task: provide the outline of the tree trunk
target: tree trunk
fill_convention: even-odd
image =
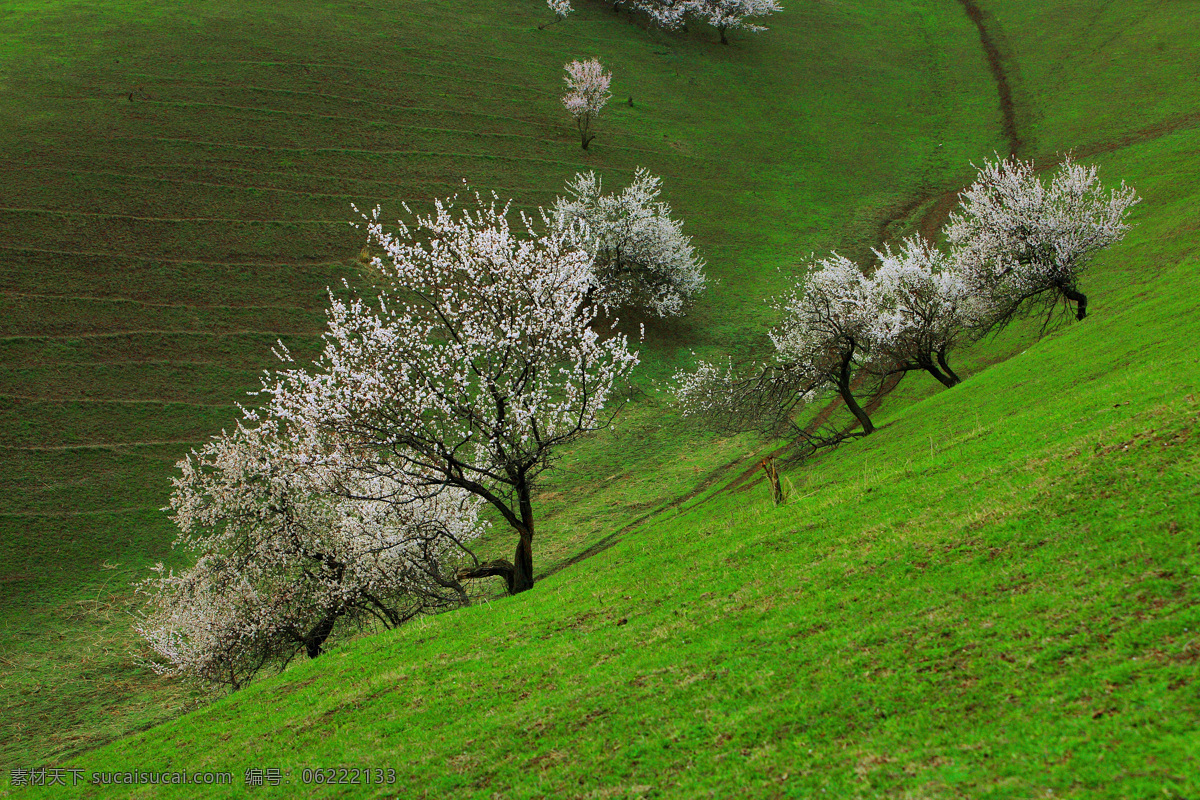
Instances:
[[[937,350],[937,360],[943,371],[951,382],[946,384],[948,388],[958,385],[962,379],[953,370],[949,365],[946,356],[945,348]]]
[[[855,400],[851,387],[850,367],[854,352],[854,344],[844,353],[837,385],[839,393],[847,407],[863,427],[864,435],[870,435],[875,429],[866,412]]]
[[[337,619],[341,614],[337,609],[330,612],[309,631],[303,638],[303,642],[306,648],[306,652],[310,659],[314,659],[323,652],[322,646],[331,634]]]
[[[784,500],[784,496],[779,475],[777,460],[773,457],[768,456],[760,462],[767,476],[772,492],[773,504],[778,505]]]
[[[959,381],[942,372],[935,363],[931,354],[920,357],[919,363],[921,368],[930,374],[947,388],[953,387]]]
[[[577,126],[581,136],[581,145],[584,150],[588,149],[590,142],[596,136],[590,133],[590,115],[585,115],[577,119]]]
[[[514,556],[514,576],[510,593],[515,594],[525,591],[533,587],[532,542],[534,535],[534,525],[531,492],[531,488],[522,469],[515,487],[520,511],[522,526],[518,532],[520,536]]]
[[[518,542],[514,557],[514,568],[512,580],[509,588],[510,594],[516,594],[532,588],[534,583],[532,561],[532,537],[522,534]]]
[[[874,432],[875,428],[864,409],[857,403],[849,386],[847,386],[839,391],[848,408],[860,423],[863,428],[864,434],[870,434]]]
[[[720,35],[720,43],[724,45],[728,45],[728,41],[726,35],[726,27],[719,27]]]
[[[473,567],[466,567],[459,570],[456,576],[458,580],[483,578],[497,576],[505,579],[509,593],[513,595],[515,569],[513,564],[503,559],[492,560]]]
[[[1087,315],[1087,297],[1072,287],[1066,287],[1061,290],[1063,295],[1069,300],[1073,301],[1077,304],[1076,319],[1080,321],[1084,319]]]

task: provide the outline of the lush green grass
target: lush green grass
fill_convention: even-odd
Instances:
[[[246,767],[278,767],[293,781],[269,794],[295,793],[307,767],[394,766],[405,796],[554,797],[811,797],[1191,797],[1200,787],[1196,730],[1200,497],[1200,324],[1192,303],[1200,278],[1190,241],[1164,235],[1187,205],[1171,198],[1174,181],[1145,172],[1141,184],[1150,204],[1119,258],[1140,277],[1102,291],[1104,313],[1065,328],[961,385],[882,416],[879,434],[787,470],[795,492],[782,507],[772,507],[762,484],[712,496],[654,516],[616,545],[519,595],[357,642],[145,734],[110,745],[74,762],[89,771],[143,768],[233,771],[238,787]],[[1179,136],[1112,157],[1132,173],[1200,149],[1200,136]],[[395,788],[326,787],[317,794],[391,796]]]
[[[722,49],[707,30],[676,37],[646,31],[596,5],[542,32],[544,5],[477,3],[209,3],[7,4],[0,12],[0,84],[0,290],[5,292],[0,387],[4,641],[4,762],[42,764],[177,713],[192,698],[139,670],[128,653],[128,583],[168,552],[169,524],[160,513],[173,458],[229,421],[278,334],[311,353],[326,285],[357,278],[348,208],[449,193],[462,177],[530,206],[548,202],[576,169],[595,168],[617,181],[641,164],[658,173],[720,281],[685,321],[647,324],[645,388],[618,428],[569,452],[540,499],[539,569],[550,569],[598,542],[611,548],[546,580],[536,591],[359,643],[163,729],[89,756],[88,766],[393,765],[437,796],[452,785],[484,795],[672,793],[778,793],[815,785],[843,794],[1031,794],[1037,787],[1138,797],[1155,780],[1186,795],[1190,744],[1170,739],[1195,715],[1195,651],[1179,626],[1195,628],[1195,441],[1190,431],[1161,448],[1162,418],[1195,419],[1195,174],[1200,84],[1181,79],[1199,43],[1184,34],[1195,3],[1104,5],[986,1],[1015,91],[1026,156],[1103,151],[1106,176],[1127,178],[1147,195],[1135,234],[1091,276],[1094,316],[945,394],[916,377],[887,399],[880,435],[790,473],[798,498],[782,510],[765,507],[761,486],[721,495],[678,517],[677,501],[750,465],[726,466],[758,449],[748,438],[718,439],[680,424],[653,389],[694,349],[748,354],[764,347],[765,297],[785,286],[802,255],[835,247],[857,257],[971,174],[969,163],[1004,147],[994,87],[970,20],[950,1],[797,4],[761,35]],[[590,152],[581,151],[556,101],[562,62],[594,54],[614,68],[616,96]],[[1023,349],[1030,336],[1018,330],[960,357],[975,371]],[[1061,757],[1091,734],[1130,742],[1095,764]],[[1052,658],[1083,630],[1110,638]]]
[[[944,169],[960,174],[968,157],[996,146],[997,113],[970,25],[954,7],[796,9],[771,34],[721,48],[706,31],[683,37],[647,32],[599,8],[584,8],[566,24],[536,31],[548,12],[532,1],[499,12],[489,3],[298,4],[206,3],[6,4],[0,53],[0,154],[6,187],[0,218],[0,277],[6,311],[0,336],[0,444],[6,445],[0,515],[5,561],[0,587],[12,673],[5,683],[5,759],[50,757],[97,741],[62,723],[64,709],[89,708],[114,734],[145,722],[125,719],[127,680],[147,687],[149,676],[124,670],[102,675],[80,669],[79,651],[56,642],[75,629],[73,602],[101,595],[124,609],[128,583],[168,552],[169,526],[160,516],[172,458],[230,421],[279,333],[299,352],[311,352],[327,285],[355,279],[359,236],[347,224],[350,202],[396,212],[400,201],[450,193],[461,178],[514,197],[522,207],[549,202],[574,171],[594,167],[616,183],[641,164],[664,176],[666,192],[709,259],[715,286],[692,316],[680,322],[648,324],[643,381],[663,380],[692,347],[748,352],[763,345],[764,297],[781,288],[802,252],[838,245],[859,253],[876,241],[879,225]],[[662,406],[640,404],[616,434],[584,445],[546,489],[538,568],[547,568],[677,497],[748,448],[736,439],[715,447],[662,417]],[[598,53],[615,72],[617,97],[599,122],[600,137],[588,153],[580,150],[557,100],[565,60]],[[114,653],[132,646],[124,619],[94,620]]]

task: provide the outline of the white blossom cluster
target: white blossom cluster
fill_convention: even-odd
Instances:
[[[796,403],[809,402],[830,389],[837,390],[868,433],[872,430],[869,419],[853,398],[853,378],[857,370],[868,365],[875,355],[872,338],[877,332],[874,287],[856,263],[835,253],[816,262],[791,293],[774,303],[783,320],[769,333],[777,354],[776,364],[750,377],[739,377],[731,365],[724,369],[703,361],[694,373],[682,371],[675,375],[678,386],[677,397],[685,415],[719,416],[732,414],[735,418],[761,413],[788,412]]]
[[[871,316],[870,347],[874,360],[892,370],[924,369],[949,387],[960,381],[947,362],[947,355],[987,313],[988,305],[969,290],[961,272],[949,257],[921,237],[915,236],[905,240],[897,253],[888,246],[882,251],[876,251],[880,264],[871,277]]]
[[[594,136],[590,131],[591,122],[595,119],[612,95],[609,90],[612,76],[610,72],[605,72],[601,63],[595,58],[583,61],[575,60],[565,65],[566,74],[564,78],[567,88],[562,98],[562,104],[569,114],[574,117],[581,136],[581,145],[585,150]]]
[[[1134,190],[1124,184],[1107,192],[1099,180],[1097,166],[1084,166],[1067,157],[1047,185],[1036,172],[1033,162],[1013,158],[986,162],[978,171],[977,179],[961,196],[960,209],[952,214],[945,234],[954,248],[954,258],[971,292],[988,299],[995,309],[994,324],[1004,324],[1031,301],[1053,307],[1060,301],[1075,301],[1078,319],[1086,317],[1086,298],[1078,290],[1079,278],[1096,252],[1121,240],[1130,227],[1125,219],[1129,209],[1140,200]]]
[[[858,264],[835,253],[829,257],[816,261],[815,266],[788,295],[776,302],[776,309],[782,313],[782,320],[769,334],[779,356],[785,362],[796,366],[805,383],[823,382],[824,376],[839,376],[871,353],[870,344],[875,318],[872,286]]]
[[[740,29],[752,32],[765,31],[765,27],[750,21],[751,18],[764,16],[782,11],[782,5],[776,0],[687,0],[687,13],[706,22],[720,32],[722,43],[727,43],[726,31],[732,29]]]
[[[455,200],[437,202],[435,214],[417,218],[414,230],[401,222],[398,235],[385,231],[376,214],[366,221],[370,240],[384,252],[371,262],[391,287],[374,304],[331,299],[323,354],[315,369],[285,369],[267,389],[276,416],[303,424],[312,419],[361,447],[386,450],[395,464],[417,478],[467,459],[480,482],[503,476],[511,464],[536,462],[547,446],[573,437],[595,425],[614,384],[626,377],[638,360],[621,334],[602,337],[591,325],[595,315],[583,302],[594,281],[590,256],[575,245],[581,234],[577,228],[556,229],[538,236],[524,217],[528,236],[520,237],[510,229],[507,206],[486,203],[476,195],[474,207],[458,208]]]
[[[138,584],[149,600],[138,630],[157,657],[150,665],[159,673],[238,688],[268,663],[284,663],[302,648],[315,656],[339,619],[360,623],[369,617],[391,626],[418,612],[456,605],[468,599],[453,577],[457,565],[473,558],[466,546],[481,531],[477,500],[459,489],[428,497],[415,486],[359,469],[331,447],[314,450],[279,421],[270,419],[220,435],[180,463],[169,508],[180,531],[175,544],[198,556],[194,565],[178,574],[156,566],[157,575]]]
[[[689,8],[688,0],[633,0],[633,7],[646,13],[656,26],[668,30],[675,30],[685,25],[685,18]]]
[[[698,257],[689,237],[682,234],[682,222],[672,218],[670,205],[660,200],[661,180],[639,166],[631,184],[619,192],[603,194],[601,179],[592,171],[578,174],[566,184],[567,197],[559,197],[554,208],[555,228],[566,231],[582,223],[582,245],[592,257],[597,286],[594,298],[605,310],[632,304],[644,307],[659,317],[679,316],[705,287],[704,261]]]

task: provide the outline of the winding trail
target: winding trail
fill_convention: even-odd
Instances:
[[[1003,121],[1002,129],[1009,146],[1009,155],[1017,155],[1022,148],[1023,143],[1018,131],[1011,83],[1004,64],[1006,59],[1002,56],[999,43],[1001,35],[998,28],[991,21],[991,15],[985,11],[973,0],[957,0],[977,28],[984,54],[996,84]]]

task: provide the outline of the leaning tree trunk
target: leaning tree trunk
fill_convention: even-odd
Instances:
[[[875,428],[866,412],[857,402],[848,385],[840,393],[848,408],[863,427],[864,434],[870,434],[874,432]]]
[[[516,594],[532,588],[534,584],[532,557],[532,544],[534,532],[531,488],[526,481],[525,475],[523,470],[516,475],[513,484],[519,503],[520,520],[515,519],[509,511],[505,514],[513,528],[517,531],[519,538],[512,563],[502,558],[460,569],[456,576],[458,580],[471,579],[499,576],[505,579],[509,594]]]
[[[516,594],[532,588],[534,583],[532,561],[532,532],[528,535],[521,534],[514,554],[513,577],[509,590],[511,594]]]
[[[958,385],[962,380],[949,365],[947,360],[945,346],[936,351],[937,360],[942,370],[951,382],[946,384],[948,388]]]
[[[1075,302],[1077,306],[1076,315],[1076,319],[1080,321],[1084,319],[1087,315],[1087,297],[1074,287],[1068,286],[1061,289],[1062,294],[1069,300]]]
[[[927,354],[922,356],[918,361],[920,367],[936,379],[946,387],[951,388],[958,383],[957,377],[952,377],[946,374],[934,363],[934,359],[932,354]]]
[[[331,634],[337,619],[341,614],[341,610],[332,610],[307,633],[302,637],[302,641],[305,646],[308,657],[314,659],[323,652],[322,646]]]
[[[873,433],[875,429],[865,410],[857,403],[851,388],[851,382],[850,367],[853,356],[853,347],[844,355],[837,383],[839,393],[847,407],[863,427],[864,436]]]
[[[524,471],[521,471],[515,488],[518,500],[522,526],[518,531],[519,539],[514,556],[514,573],[513,582],[510,592],[514,594],[525,591],[533,587],[532,544],[534,533],[534,525],[531,492],[531,488],[527,482]]]

